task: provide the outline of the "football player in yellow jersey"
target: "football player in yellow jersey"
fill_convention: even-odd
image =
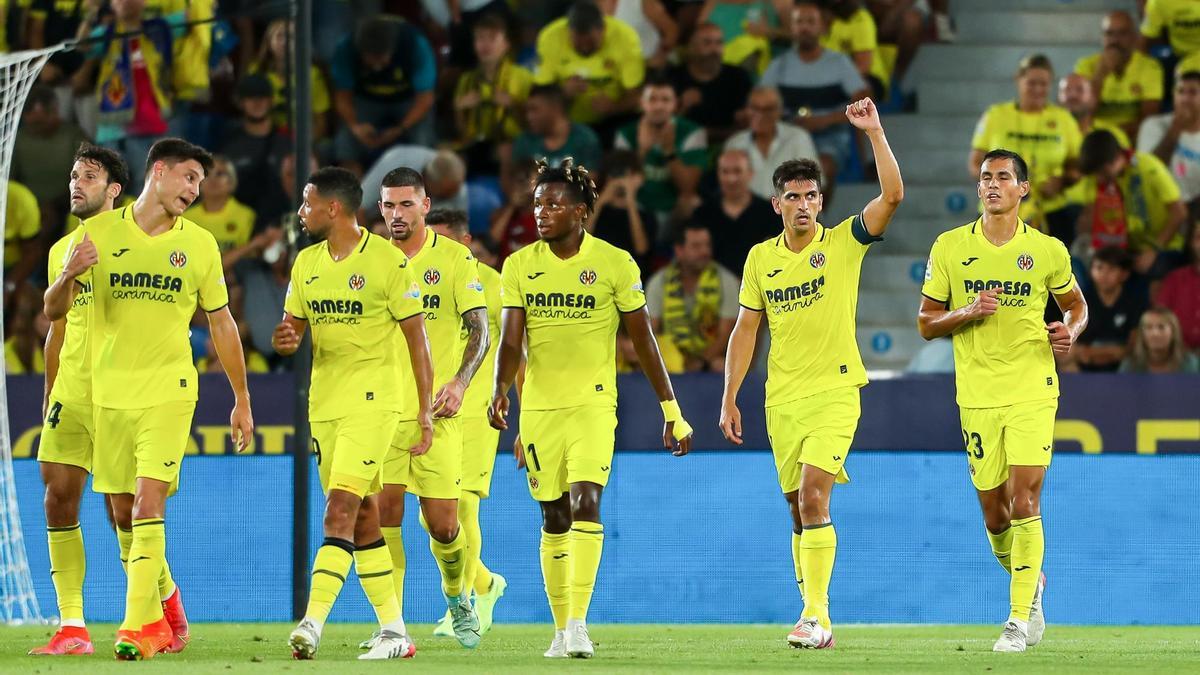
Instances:
[[[431,203],[421,173],[401,166],[387,173],[381,181],[379,206],[395,246],[405,253],[421,291],[434,369],[434,425],[432,446],[427,454],[415,455],[406,451],[415,432],[411,409],[404,412],[385,466],[380,504],[381,520],[392,555],[398,594],[402,593],[406,565],[401,532],[406,491],[418,495],[423,525],[430,534],[429,545],[441,574],[442,587],[455,636],[463,647],[476,648],[481,637],[478,617],[470,601],[471,581],[464,576],[470,553],[465,550],[468,540],[460,525],[458,503],[462,488],[463,420],[459,413],[468,386],[487,354],[489,339],[486,302],[475,259],[466,247],[429,229],[424,222]]]
[[[482,538],[479,521],[481,500],[488,498],[500,432],[489,424],[488,411],[500,329],[500,273],[477,259],[479,280],[483,285],[487,308],[489,347],[484,359],[467,389],[460,412],[463,428],[462,481],[458,507],[459,519],[467,538],[466,547],[465,581],[474,590],[474,607],[479,617],[481,634],[486,633],[492,625],[495,606],[507,587],[506,578],[488,569],[481,560]],[[439,235],[469,246],[473,239],[469,231],[467,214],[461,210],[433,209],[425,217],[426,225]],[[448,613],[433,631],[435,636],[454,637],[450,614]]]
[[[860,414],[859,389],[868,382],[854,335],[861,264],[870,244],[880,240],[903,197],[903,181],[873,103],[868,97],[846,107],[846,118],[869,137],[878,167],[880,194],[858,214],[829,229],[816,221],[822,207],[820,165],[810,160],[790,160],[780,165],[773,174],[775,212],[782,216],[783,233],[752,248],[745,263],[738,318],[728,346],[720,427],[728,441],[742,444],[742,416],[735,402],[755,350],[756,335],[765,314],[771,339],[766,388],[766,424],[782,491],[790,507],[793,525],[792,546],[794,569],[805,607],[786,641],[794,647],[823,649],[835,646],[827,604],[837,540],[829,509],[834,482],[849,482],[844,466]]]
[[[1071,273],[1069,254],[1061,242],[1026,225],[1018,216],[1019,203],[1030,189],[1026,164],[1018,154],[1005,150],[992,150],[983,157],[977,191],[985,209],[980,219],[941,234],[932,246],[918,319],[920,335],[927,340],[950,335],[953,341],[957,396],[970,473],[979,498],[993,553],[1010,576],[1011,613],[993,650],[1017,653],[1040,641],[1045,627],[1041,598],[1046,578],[1041,573],[1044,545],[1039,500],[1044,477],[1051,460],[1058,387],[1053,353],[1067,353],[1087,325],[1087,305]],[[1045,306],[1051,293],[1064,313],[1063,322],[1043,323]]]
[[[110,495],[116,527],[134,531],[129,555],[125,618],[113,649],[119,659],[145,659],[170,648],[176,637],[162,610],[158,585],[165,561],[165,502],[179,476],[180,465],[188,444],[197,394],[197,380],[187,329],[198,305],[207,313],[211,333],[235,396],[230,429],[239,452],[252,441],[253,427],[240,335],[231,315],[217,245],[211,234],[181,216],[197,197],[200,183],[212,164],[211,154],[181,139],[167,138],[154,143],[148,154],[144,189],[135,204],[98,215],[85,222],[60,274],[45,294],[45,312],[52,321],[65,317],[78,292],[91,283],[93,298],[89,333],[94,427],[93,489]]]
[[[555,168],[540,162],[533,198],[539,240],[508,257],[502,269],[502,327],[490,414],[493,426],[504,430],[509,406],[507,394],[515,380],[526,340],[528,361],[521,396],[520,429],[530,493],[541,507],[543,519],[540,554],[545,587],[555,625],[555,636],[545,657],[592,657],[594,649],[585,624],[604,544],[599,503],[612,466],[616,420],[616,330],[622,324],[635,345],[640,362],[661,403],[665,419],[662,444],[680,457],[690,450],[692,429],[682,416],[650,325],[639,269],[628,253],[587,233],[584,224],[592,215],[597,192],[587,170],[568,158]]]
[[[421,454],[428,450],[432,434],[431,411],[432,366],[426,340],[420,294],[407,258],[386,240],[359,227],[354,217],[363,195],[358,179],[343,168],[327,167],[308,177],[298,215],[305,229],[319,242],[301,251],[293,265],[283,319],[272,336],[274,349],[283,356],[295,353],[308,324],[313,330],[313,359],[309,414],[321,485],[327,496],[324,521],[324,540],[314,559],[309,601],[304,618],[288,638],[295,659],[313,659],[318,648],[325,622],[353,563],[380,625],[378,637],[361,659],[369,660],[412,657],[416,648],[407,633],[393,581],[392,562],[380,525],[378,501],[387,454],[405,406],[410,372],[415,380],[416,434],[408,453]]]

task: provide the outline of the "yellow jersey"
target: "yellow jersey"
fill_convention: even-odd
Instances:
[[[525,310],[528,363],[520,407],[525,410],[550,410],[586,406],[616,407],[616,335],[621,313],[638,311],[645,306],[645,296],[638,266],[627,252],[585,232],[578,252],[565,261],[554,254],[546,242],[540,240],[519,250],[506,259],[502,271],[501,299],[503,307]]]
[[[481,99],[475,106],[464,113],[465,126],[462,132],[464,142],[487,141],[510,141],[522,133],[522,122],[520,112],[533,84],[533,73],[507,58],[501,64],[493,81],[486,81],[479,67],[459,75],[454,94],[455,98],[476,91]],[[496,97],[503,90],[512,101],[507,108],[496,104]]]
[[[389,240],[364,230],[359,244],[348,257],[336,262],[330,255],[327,241],[311,245],[299,253],[294,264],[284,306],[286,313],[308,322],[313,338],[313,358],[309,405],[310,421],[328,421],[371,410],[400,412],[403,404],[403,384],[411,378],[403,332],[398,322],[421,313],[421,294],[403,253],[389,244]]]
[[[645,74],[644,61],[641,57],[640,37],[633,28],[621,20],[606,16],[603,43],[597,51],[587,56],[581,55],[573,49],[565,16],[552,22],[542,29],[537,38],[537,51],[540,62],[533,81],[538,84],[560,84],[576,75],[588,81],[587,90],[571,102],[568,116],[575,122],[590,124],[601,120],[592,103],[595,96],[602,95],[614,101],[641,85]]]
[[[6,217],[4,237],[4,269],[15,266],[21,256],[21,243],[37,237],[41,228],[41,214],[37,199],[31,191],[22,184],[9,180],[5,213]]]
[[[58,370],[52,387],[51,398],[56,401],[71,404],[92,404],[91,357],[89,349],[89,329],[91,306],[93,299],[92,280],[80,282],[78,291],[65,319],[65,332],[58,359]],[[48,258],[48,278],[51,283],[60,276],[73,249],[73,241],[79,237],[68,235],[61,238],[51,247]]]
[[[421,248],[410,259],[410,270],[419,287],[425,316],[425,325],[433,368],[433,393],[453,378],[460,368],[466,341],[462,315],[468,311],[486,307],[484,291],[479,275],[477,262],[467,247],[426,228],[426,236]],[[416,419],[419,408],[415,380],[406,390],[402,419],[407,420]],[[410,364],[405,342],[401,347],[403,363]]]
[[[968,408],[993,408],[1058,397],[1059,392],[1054,360],[1043,316],[1050,294],[1067,294],[1075,285],[1068,251],[1060,241],[1018,221],[1016,235],[1002,246],[996,246],[985,238],[981,219],[942,233],[933,243],[921,294],[953,311],[974,302],[980,291],[992,288],[1002,289],[996,314],[964,325],[952,335],[958,405]]]
[[[1164,29],[1167,31],[1172,51],[1181,58],[1200,50],[1200,4],[1192,0],[1148,0],[1145,6],[1141,32],[1145,37],[1154,38],[1160,36]]]
[[[256,214],[254,210],[238,201],[231,196],[219,211],[208,211],[199,201],[185,212],[185,216],[211,233],[216,240],[220,249],[223,253],[249,243],[255,226]]]
[[[197,397],[197,377],[189,335],[191,320],[198,307],[209,313],[225,307],[229,300],[217,244],[211,234],[186,218],[178,217],[169,231],[151,237],[135,223],[132,206],[90,217],[72,236],[78,238],[86,231],[97,248],[99,260],[78,282],[94,284],[90,344],[93,369],[93,404],[102,407],[120,409],[141,409],[172,401],[195,401]]]
[[[1134,248],[1158,248],[1158,235],[1169,219],[1169,204],[1181,200],[1181,191],[1171,171],[1158,157],[1146,152],[1134,152],[1130,158],[1129,165],[1116,181],[1124,201],[1129,240]],[[1072,201],[1086,205],[1095,203],[1097,186],[1095,176],[1085,176],[1066,193]],[[1177,232],[1167,245],[1167,249],[1184,250],[1184,232]]]
[[[819,224],[810,243],[800,252],[790,251],[782,234],[751,247],[745,264],[739,302],[744,308],[765,313],[771,338],[766,385],[766,407],[770,408],[840,387],[861,387],[868,381],[856,340],[856,313],[862,262],[870,244],[882,238],[871,236],[859,215],[847,219],[831,229]]]
[[[869,74],[877,78],[886,89],[890,84],[891,74],[881,54],[877,37],[877,27],[874,19],[867,9],[861,7],[847,19],[833,18],[825,35],[820,40],[822,47],[845,54],[853,59],[854,53],[868,51],[872,53],[872,63]]]
[[[1102,90],[1099,94],[1096,118],[1114,125],[1123,125],[1137,120],[1140,114],[1140,108],[1143,101],[1160,101],[1163,97],[1163,70],[1158,61],[1140,52],[1135,51],[1123,74],[1109,73],[1104,80]],[[1075,72],[1089,79],[1095,74],[1101,54],[1095,54],[1078,60],[1075,67]]]
[[[1052,199],[1044,199],[1038,196],[1038,187],[1049,179],[1062,176],[1065,161],[1079,157],[1082,138],[1076,119],[1066,109],[1052,104],[1037,112],[1022,112],[1015,101],[993,104],[977,122],[971,148],[984,152],[999,148],[1003,148],[1019,153],[1028,164],[1031,191],[1021,208],[1022,218],[1029,220],[1036,218],[1039,226],[1044,224],[1038,215],[1055,211],[1067,205],[1067,200],[1061,195]]]
[[[476,372],[466,392],[462,407],[462,416],[467,417],[486,416],[491,402],[495,365],[500,339],[502,305],[500,295],[501,282],[500,273],[479,261],[478,266],[478,275],[483,286],[488,318],[488,327],[490,342],[486,356]]]

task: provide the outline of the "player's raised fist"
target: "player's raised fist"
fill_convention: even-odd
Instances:
[[[293,326],[287,321],[283,321],[276,326],[272,336],[272,345],[276,352],[284,356],[289,356],[293,354],[298,350],[300,343],[300,337]]]
[[[985,290],[979,293],[971,307],[971,316],[976,319],[980,319],[995,314],[999,306],[998,295],[1002,293],[1001,289],[996,288]]]
[[[94,243],[86,231],[82,238],[75,246],[64,268],[64,273],[71,278],[76,278],[98,262],[98,253]]]
[[[846,116],[853,126],[864,131],[877,130],[882,129],[881,121],[874,103],[870,98],[865,98],[847,105],[845,112]]]

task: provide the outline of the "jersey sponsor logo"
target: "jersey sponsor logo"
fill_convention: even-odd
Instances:
[[[148,300],[172,304],[177,302],[174,294],[182,292],[183,279],[176,276],[140,272],[136,273],[110,273],[109,282],[112,289],[111,295],[113,299],[122,300]]]
[[[643,285],[639,280],[631,286],[631,290],[644,293],[644,289]]]
[[[182,250],[176,250],[171,253],[169,257],[169,262],[171,266],[180,269],[186,266],[187,262],[187,256]]]
[[[543,318],[582,319],[590,318],[590,311],[596,308],[596,297],[589,294],[559,293],[526,293],[525,304],[530,316]]]
[[[359,274],[352,274],[349,279],[348,282],[349,287],[353,290],[358,291],[365,287],[365,277]]]
[[[405,294],[405,296],[415,299],[420,298],[421,296],[420,288],[416,282],[413,282],[410,286],[408,291]]]
[[[931,256],[926,262],[925,266],[924,277],[924,281],[927,282],[931,281],[933,273],[933,261]]]
[[[430,309],[440,309],[440,296],[436,294],[426,294],[422,296],[423,308],[427,310]],[[436,318],[436,315],[431,315],[426,318],[432,319]]]
[[[466,289],[478,292],[482,292],[484,289],[482,283],[477,277],[466,284]]]
[[[821,290],[826,284],[826,277],[822,275],[814,280],[797,285],[774,289],[765,289],[764,294],[768,302],[772,304],[771,309],[775,314],[779,314],[809,307],[816,301],[823,297]]]
[[[1017,267],[1023,271],[1030,271],[1034,266],[1034,259],[1029,253],[1022,253],[1017,259]]]
[[[976,257],[973,256],[968,258],[968,259],[961,262],[962,266],[968,266],[979,259],[980,258]]]
[[[342,324],[353,325],[359,325],[364,310],[362,302],[357,300],[337,299],[330,299],[318,300],[314,299],[307,302],[311,318],[310,322],[314,325]]]
[[[810,266],[815,269],[819,269],[825,266],[826,262],[826,257],[824,253],[820,251],[816,251],[810,257]]]
[[[584,269],[579,276],[579,281],[583,284],[588,286],[592,285],[597,281],[598,277],[597,273],[593,270],[589,269]]]
[[[1010,295],[1028,297],[1032,295],[1032,285],[1028,282],[1023,282],[1007,280],[994,280],[964,279],[964,291],[969,294],[981,292],[985,290],[1000,289],[1004,295]]]
[[[118,258],[122,256],[131,249],[128,248],[122,248],[117,251],[112,253],[112,256]]]
[[[425,271],[423,278],[426,285],[434,285],[438,284],[441,278],[440,272],[437,269],[431,268]]]

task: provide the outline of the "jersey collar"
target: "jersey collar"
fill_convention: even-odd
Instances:
[[[778,255],[786,257],[791,256],[799,256],[803,254],[815,245],[826,240],[827,229],[819,222],[817,222],[813,238],[800,252],[793,252],[788,247],[786,242],[785,233],[781,233],[776,237],[774,249]]]
[[[590,234],[586,229],[583,232],[579,249],[576,254],[567,259],[563,259],[556,255],[551,249],[548,243],[542,240],[537,242],[543,246],[546,257],[556,264],[565,265],[588,253],[593,246],[594,235]]]
[[[1019,238],[1028,234],[1029,227],[1025,221],[1019,217],[1017,227],[1012,238],[1008,241],[1001,245],[997,246],[987,239],[983,231],[982,222],[982,214],[978,219],[971,224],[971,234],[979,237],[989,246],[995,248],[1004,248]]]
[[[420,249],[409,259],[414,261],[426,251],[433,248],[439,244],[439,235],[426,225],[425,230],[425,239]]]
[[[138,235],[147,240],[153,240],[161,237],[173,235],[174,233],[182,230],[184,226],[184,219],[181,215],[176,217],[170,229],[158,235],[151,236],[142,229],[137,223],[134,218],[133,209],[133,205],[129,204],[122,208],[121,213],[121,219],[127,223],[128,227],[135,231]]]

